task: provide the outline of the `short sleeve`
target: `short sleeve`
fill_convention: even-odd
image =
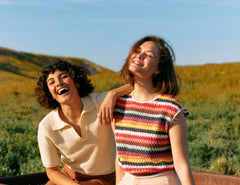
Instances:
[[[186,108],[182,108],[183,115],[186,117],[184,118],[188,117],[190,113],[189,112]]]
[[[38,142],[41,158],[42,162],[44,167],[48,168],[56,166],[58,166],[59,162],[58,153],[58,151],[53,142],[48,131],[44,126],[45,125],[43,124],[50,120],[49,119],[45,119],[41,122],[40,123],[38,129]]]
[[[165,95],[161,98],[165,101],[168,102],[169,108],[171,109],[172,115],[172,119],[170,123],[172,123],[172,122],[179,113],[182,112],[185,118],[189,116],[189,112],[183,105],[175,96],[171,95]]]
[[[91,93],[90,96],[95,105],[99,108],[101,104],[106,96],[108,92],[105,92],[101,94]]]

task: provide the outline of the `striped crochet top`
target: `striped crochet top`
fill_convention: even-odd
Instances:
[[[168,131],[169,133],[169,126],[177,115],[178,113],[182,111],[186,117],[189,113],[181,104],[176,97],[169,95],[161,95],[155,99],[149,102],[137,102],[130,94],[122,97],[117,100],[114,113],[115,125],[115,135],[116,143],[119,159],[119,165],[124,171],[134,175],[145,175],[169,171],[175,171],[174,167]]]

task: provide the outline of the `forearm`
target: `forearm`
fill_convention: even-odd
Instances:
[[[50,181],[57,185],[67,185],[65,184],[72,185],[79,185],[70,178],[68,177],[60,171],[59,171],[58,167],[54,167],[52,168],[46,168],[46,172],[48,177]]]
[[[112,90],[108,92],[101,105],[99,111],[99,120],[100,124],[107,124],[105,125],[111,124],[111,123],[113,120],[113,110],[116,103],[117,98],[121,96],[125,95],[129,93],[133,90],[133,88],[130,84],[126,84],[126,85],[120,87]]]
[[[186,121],[184,117],[183,113],[180,113],[175,119],[171,125],[170,126],[169,130],[169,134],[171,145],[172,152],[173,156],[174,164],[175,169],[178,175],[182,185],[195,185],[191,170],[190,165],[188,154],[188,147],[187,132],[187,128]]]
[[[126,84],[122,86],[114,89],[108,92],[112,93],[112,95],[116,98],[120,97],[129,93],[133,90],[133,86],[131,86],[130,84]]]
[[[118,163],[118,159],[117,157],[115,162],[116,174],[116,185],[118,185],[122,179],[125,174],[125,173],[120,167]]]
[[[194,179],[192,174],[190,166],[187,164],[179,164],[176,166],[175,164],[175,169],[178,176],[180,180],[182,185],[195,185]]]

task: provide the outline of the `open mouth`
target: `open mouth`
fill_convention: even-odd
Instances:
[[[132,61],[135,65],[142,66],[143,66],[143,64],[137,61]]]
[[[69,89],[67,88],[61,88],[60,91],[59,89],[57,93],[60,95],[62,95],[69,91]]]

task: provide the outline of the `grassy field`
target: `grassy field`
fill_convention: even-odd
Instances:
[[[210,64],[199,66],[177,66],[176,70],[182,80],[181,92],[178,97],[180,100],[190,112],[190,116],[187,120],[188,125],[189,145],[189,151],[191,166],[194,170],[213,172],[240,176],[240,164],[239,160],[240,152],[240,138],[239,134],[240,126],[240,90],[240,63],[231,63],[229,64]],[[44,171],[40,158],[37,143],[37,126],[41,119],[45,116],[47,112],[38,106],[33,95],[33,91],[36,84],[38,73],[30,71],[28,75],[19,74],[8,72],[0,71],[0,85],[1,89],[0,98],[0,176],[19,175],[39,172]],[[95,92],[100,93],[121,85],[123,82],[117,73],[106,70],[106,72],[90,76],[95,87]]]

